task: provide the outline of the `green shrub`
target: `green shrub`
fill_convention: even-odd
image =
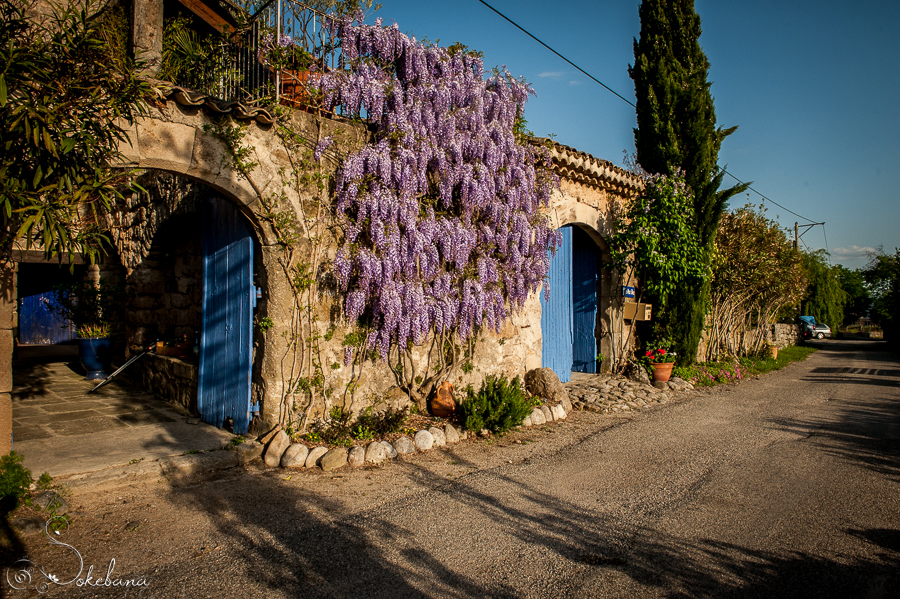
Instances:
[[[369,427],[362,425],[357,425],[353,430],[352,434],[354,439],[362,441],[367,441],[372,440],[374,436],[372,431]]]
[[[518,376],[511,381],[502,376],[489,375],[483,381],[480,390],[476,393],[470,384],[466,391],[467,397],[457,406],[457,415],[464,428],[477,432],[484,428],[500,435],[515,426],[520,425],[532,409],[531,403],[526,396]]]
[[[371,408],[367,408],[354,420],[351,412],[345,411],[339,407],[333,407],[330,412],[328,421],[314,424],[310,433],[304,436],[305,440],[312,442],[324,442],[332,445],[347,446],[348,442],[352,445],[352,439],[363,441],[371,440],[375,437],[399,432],[408,419],[408,413],[406,409],[400,410],[389,409],[380,413],[373,413]]]
[[[386,435],[400,432],[408,420],[409,414],[406,408],[399,410],[393,408],[389,408],[383,412],[379,413],[373,413],[371,407],[364,409],[357,419],[358,425],[369,429],[376,435]]]
[[[28,492],[33,480],[30,471],[22,465],[23,456],[13,451],[6,455],[0,457],[0,510],[4,513],[8,513],[17,507],[20,501]]]

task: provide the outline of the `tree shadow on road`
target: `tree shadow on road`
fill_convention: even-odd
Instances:
[[[883,475],[895,481],[900,481],[900,399],[889,397],[873,397],[864,401],[847,401],[833,418],[813,417],[786,419],[771,419],[773,424],[802,436],[826,453],[852,463],[859,464],[870,470]]]
[[[679,538],[594,507],[590,501],[567,501],[538,483],[524,481],[517,469],[530,467],[526,464],[484,470],[451,481],[415,458],[386,465],[399,470],[418,485],[416,493],[398,493],[397,500],[347,515],[340,499],[341,488],[322,477],[321,486],[286,491],[279,470],[237,478],[229,485],[200,485],[174,489],[173,501],[206,514],[241,565],[241,573],[254,587],[223,591],[220,597],[246,597],[262,591],[268,597],[579,597],[609,594],[608,580],[616,579],[620,597],[648,591],[663,597],[846,597],[858,595],[862,583],[876,596],[899,583],[900,553],[888,545],[878,558],[839,559],[796,552],[780,553],[714,541]],[[158,572],[154,579],[185,581],[185,565],[172,564],[170,570]],[[877,543],[878,535],[865,532],[845,533],[857,543]],[[365,476],[365,471],[344,471],[344,476]],[[465,460],[450,450],[447,458]]]

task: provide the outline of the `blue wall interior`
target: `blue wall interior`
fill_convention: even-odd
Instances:
[[[55,292],[50,291],[21,298],[19,308],[19,344],[54,344],[69,341],[75,338],[75,329],[71,322],[60,316],[51,309],[55,302]]]

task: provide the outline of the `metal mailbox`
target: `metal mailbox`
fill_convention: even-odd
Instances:
[[[626,320],[651,321],[652,306],[651,304],[641,303],[634,303],[630,302],[624,304],[624,317]]]

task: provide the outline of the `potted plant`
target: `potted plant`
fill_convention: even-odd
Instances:
[[[308,105],[313,99],[311,92],[318,75],[315,71],[315,56],[304,47],[298,44],[288,35],[281,35],[276,42],[274,34],[268,34],[260,45],[258,56],[260,63],[281,74],[280,95],[284,102],[296,106]]]
[[[111,348],[109,319],[114,315],[120,303],[121,288],[117,283],[104,279],[97,282],[86,281],[58,286],[54,290],[56,301],[55,312],[75,325],[80,359],[86,373],[85,380],[101,380],[106,378],[111,358]]]
[[[644,356],[644,360],[650,368],[653,380],[661,382],[666,382],[670,379],[676,356],[674,352],[668,351],[671,344],[667,339],[656,343],[649,344]]]

